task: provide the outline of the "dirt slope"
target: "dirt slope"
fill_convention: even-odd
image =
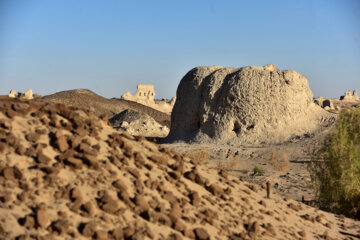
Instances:
[[[89,90],[85,89],[76,89],[74,90],[68,90],[45,96],[39,99],[33,100],[36,101],[49,102],[60,103],[64,104],[68,106],[72,106],[88,110],[94,114],[99,116],[104,114],[110,118],[119,113],[127,109],[130,109],[145,113],[156,120],[159,124],[169,127],[170,125],[170,115],[163,113],[159,111],[135,102],[119,99],[108,99],[101,96]]]
[[[358,237],[360,233],[360,222],[324,212],[274,194],[267,198],[266,190],[258,186],[247,183],[227,175],[225,171],[219,172],[200,166],[179,154],[157,145],[141,137],[135,138],[120,131],[113,130],[109,125],[92,114],[59,104],[24,102],[17,100],[0,100],[0,239],[203,239],[349,239],[349,236]]]

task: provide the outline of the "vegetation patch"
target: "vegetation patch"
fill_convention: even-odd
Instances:
[[[345,110],[340,112],[338,121],[335,129],[325,140],[321,147],[314,154],[313,160],[309,166],[312,184],[316,194],[316,200],[320,208],[325,210],[355,218],[360,219],[360,108],[350,110]]]
[[[263,175],[264,173],[264,172],[263,168],[259,167],[260,166],[255,165],[253,169],[253,175]]]

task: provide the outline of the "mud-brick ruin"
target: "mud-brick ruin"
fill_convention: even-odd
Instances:
[[[154,87],[153,85],[143,85],[139,84],[138,86],[137,84],[137,90],[134,95],[129,92],[126,92],[126,93],[122,95],[122,98],[126,100],[135,101],[147,100],[154,101],[155,94]]]
[[[129,92],[125,92],[121,97],[121,99],[137,102],[153,108],[162,112],[164,112],[170,114],[172,110],[175,103],[176,98],[172,98],[170,102],[165,101],[167,100],[159,101],[155,102],[154,98],[156,94],[155,95],[154,86],[152,85],[146,85],[138,84],[137,86],[137,90],[133,95]]]
[[[352,94],[351,91],[346,91],[344,96],[342,96],[341,95],[340,100],[349,101],[355,101],[359,100],[358,92],[355,89]]]
[[[11,90],[9,94],[8,95],[9,98],[18,98],[23,99],[30,100],[34,98],[32,89],[28,89],[25,93],[17,92],[15,90]]]

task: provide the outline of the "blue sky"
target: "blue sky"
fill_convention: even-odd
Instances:
[[[338,97],[346,90],[360,89],[360,0],[326,0],[222,1],[185,1],[177,1],[65,0],[0,0],[0,95],[6,94],[12,89],[23,91],[29,88],[42,95],[75,88],[86,88],[106,97],[119,97],[126,91],[135,92],[137,83],[154,84],[157,98],[170,98],[175,95],[177,86],[183,76],[193,67],[203,65],[215,65],[235,67],[274,64],[281,69],[293,69],[307,76],[311,88],[315,96]]]

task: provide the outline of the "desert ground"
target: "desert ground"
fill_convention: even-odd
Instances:
[[[209,81],[210,87],[200,94],[193,92],[195,96],[209,96],[208,101],[201,100],[198,105],[204,104],[204,122],[194,127],[206,126],[190,139],[179,138],[174,140],[175,127],[189,127],[182,122],[192,123],[192,119],[183,119],[185,114],[179,103],[188,99],[178,96],[172,115],[133,101],[115,98],[107,99],[87,89],[70,90],[28,100],[1,96],[0,104],[0,239],[360,239],[360,221],[325,212],[314,207],[314,194],[310,186],[310,178],[307,168],[313,153],[335,126],[337,115],[336,111],[326,111],[307,99],[311,94],[305,81],[294,72],[282,72],[270,64],[261,68],[234,69],[217,67],[197,68],[185,76],[179,86],[191,94],[191,84]],[[223,86],[224,79],[241,78],[246,81],[248,75],[241,71],[249,71],[255,80],[257,71],[272,72],[269,76],[282,84],[289,96],[299,93],[296,106],[290,102],[278,108],[285,109],[280,120],[272,118],[254,125],[251,118],[237,128],[236,114],[230,113],[227,118],[236,128],[231,127],[227,135],[215,134],[213,139],[206,139],[201,133],[209,130],[208,119],[217,122],[216,112],[205,112],[215,109],[219,104],[211,105],[213,101],[226,98],[218,97],[214,92],[232,91],[233,86]],[[254,115],[258,114],[253,106],[262,106],[261,98],[249,98],[248,111]],[[340,108],[350,108],[356,106],[360,101],[347,102],[333,101]],[[260,127],[275,121],[280,128],[269,131]],[[295,119],[306,123],[305,129],[290,125]],[[287,111],[294,111],[300,117],[286,119]],[[279,94],[272,106],[285,102]],[[262,141],[254,141],[263,134],[270,136]],[[218,126],[227,132],[227,124]],[[300,118],[313,113],[313,118]],[[182,121],[177,125],[176,113]],[[270,109],[260,109],[265,113]]]

